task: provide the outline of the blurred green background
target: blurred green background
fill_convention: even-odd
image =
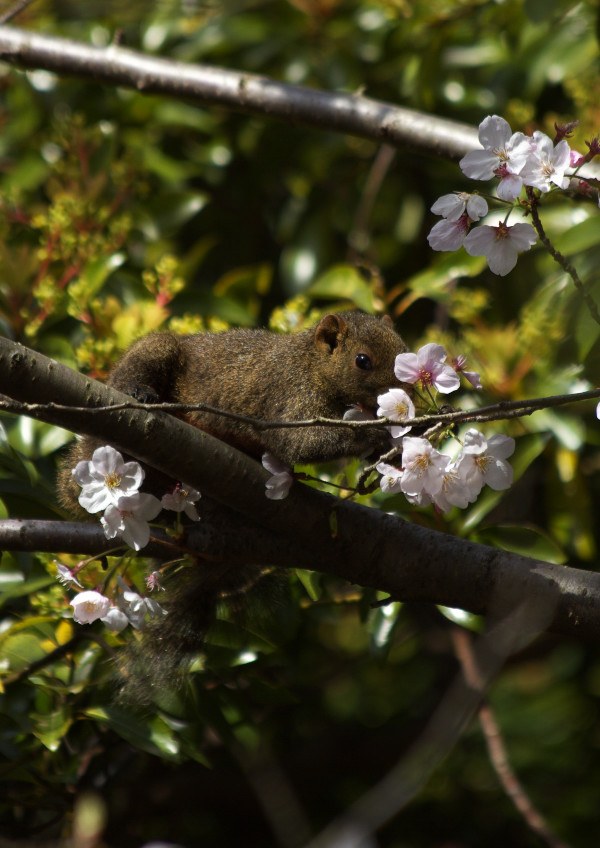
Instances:
[[[427,211],[440,194],[471,187],[456,165],[400,149],[394,153],[368,141],[55,76],[0,66],[0,332],[101,379],[119,352],[143,332],[168,327],[182,332],[242,325],[289,331],[312,323],[325,309],[354,307],[390,313],[411,348],[437,340],[483,375],[483,399],[466,392],[459,405],[559,394],[600,383],[599,331],[567,278],[540,246],[522,257],[508,278],[492,276],[481,258],[431,252],[425,237],[437,219]],[[0,565],[0,834],[8,843],[80,838],[87,820],[98,813],[89,843],[129,848],[157,838],[188,846],[299,846],[382,777],[419,734],[458,668],[448,631],[458,623],[479,630],[478,619],[412,604],[371,609],[375,596],[330,578],[291,575],[256,615],[239,620],[225,609],[185,689],[142,715],[113,703],[110,653],[132,634],[108,634],[100,624],[74,630],[66,592],[55,580],[54,556],[4,553]],[[148,54],[242,70],[329,91],[356,92],[477,126],[487,114],[500,114],[517,130],[553,132],[554,121],[580,120],[570,144],[581,152],[600,128],[599,4],[553,0],[488,2],[316,0],[70,2],[36,0],[13,24],[102,46],[115,41]],[[597,844],[600,773],[600,661],[596,645],[546,635],[509,662],[490,692],[512,765],[549,824],[566,843],[583,848]],[[362,502],[460,536],[577,568],[596,568],[600,431],[592,403],[495,426],[517,439],[515,487],[504,497],[490,491],[468,510],[443,516],[376,493]],[[377,835],[384,848],[525,848],[541,844],[502,791],[475,722],[414,802]],[[58,456],[71,435],[32,421],[3,415],[0,445],[0,517],[59,518],[53,480]],[[600,215],[595,203],[554,197],[542,212],[547,232],[573,261],[592,296],[600,296]],[[130,573],[142,589],[145,562],[137,560]],[[339,466],[318,470],[339,480]],[[352,481],[358,466],[343,471]],[[281,822],[278,836],[268,818]]]

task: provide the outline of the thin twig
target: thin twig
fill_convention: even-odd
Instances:
[[[523,817],[528,827],[552,848],[568,848],[570,847],[556,836],[529,797],[512,768],[508,759],[507,751],[499,727],[489,703],[483,703],[479,709],[478,718],[486,743],[491,764],[495,771],[505,792]],[[451,632],[455,653],[461,664],[466,678],[471,685],[478,685],[479,675],[470,634],[464,630],[453,628]]]
[[[533,224],[545,248],[559,265],[572,279],[576,288],[586,304],[593,319],[600,325],[600,315],[597,305],[594,300],[586,289],[573,265],[569,263],[565,256],[553,246],[546,234],[539,216],[538,207],[538,200],[534,191],[530,186],[526,189],[529,202],[529,207]]]
[[[18,15],[22,11],[34,2],[36,0],[19,0],[3,13],[0,14],[0,25],[8,22]]]
[[[327,418],[323,417],[294,421],[287,420],[269,421],[224,410],[206,404],[168,403],[143,404],[133,400],[108,406],[72,406],[52,402],[44,403],[25,403],[13,400],[0,394],[0,410],[11,413],[33,415],[40,412],[70,412],[80,414],[97,414],[127,410],[163,411],[172,414],[202,412],[217,415],[254,426],[258,430],[312,427],[316,426],[343,427],[358,429],[393,425],[398,422],[388,418],[359,421]],[[428,427],[438,424],[448,425],[469,422],[479,423],[527,416],[536,411],[600,398],[600,387],[583,392],[514,401],[503,401],[477,409],[432,414],[403,419],[403,426]]]

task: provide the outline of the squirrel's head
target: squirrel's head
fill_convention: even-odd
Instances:
[[[373,413],[377,405],[377,396],[390,388],[401,386],[410,392],[410,388],[399,382],[394,373],[394,364],[397,355],[406,351],[407,347],[393,328],[392,320],[387,316],[379,318],[357,311],[338,314],[329,314],[324,316],[316,327],[314,333],[315,345],[319,360],[319,368],[332,394],[337,397],[342,405],[357,404]]]

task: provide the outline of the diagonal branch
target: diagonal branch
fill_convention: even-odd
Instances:
[[[479,146],[476,129],[467,125],[358,95],[339,92],[332,93],[284,83],[262,76],[198,64],[190,64],[145,54],[118,46],[98,47],[66,39],[0,25],[0,59],[18,68],[41,68],[58,74],[136,90],[145,94],[162,94],[202,105],[221,106],[236,111],[330,131],[346,133],[397,147],[409,148],[451,159],[458,159],[469,150]]]
[[[257,546],[248,559],[270,551],[260,546],[277,544],[277,561],[281,566],[306,568],[336,575],[350,582],[388,592],[396,599],[432,602],[485,614],[501,600],[554,590],[558,596],[551,629],[590,638],[600,638],[600,574],[549,564],[450,536],[347,501],[343,501],[296,483],[285,501],[269,501],[263,492],[268,473],[251,458],[166,413],[108,409],[90,414],[53,410],[36,414],[38,418],[106,441],[171,477],[197,488],[229,511],[228,521],[234,537]],[[51,400],[67,406],[105,406],[126,401],[128,397],[12,341],[0,337],[0,392],[19,401],[44,403]],[[248,526],[255,526],[263,535],[244,534]]]

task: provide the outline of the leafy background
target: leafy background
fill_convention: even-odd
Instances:
[[[131,339],[159,327],[183,331],[239,325],[294,330],[335,306],[389,311],[411,348],[436,339],[482,373],[486,401],[541,396],[599,383],[599,333],[568,279],[539,248],[528,253],[506,279],[494,277],[479,258],[431,253],[425,238],[434,221],[428,209],[440,194],[468,187],[456,166],[401,149],[393,154],[367,141],[58,77],[46,72],[0,68],[0,332],[100,378]],[[330,578],[291,575],[257,615],[238,621],[225,609],[186,687],[143,715],[115,704],[110,686],[114,651],[126,637],[74,626],[50,556],[4,553],[0,565],[0,810],[0,832],[10,841],[81,838],[87,827],[108,845],[137,846],[155,837],[189,845],[299,845],[375,783],[418,735],[457,669],[448,630],[454,620],[478,630],[478,619],[413,604],[370,609],[373,598]],[[502,114],[515,129],[553,131],[554,121],[580,120],[572,144],[581,151],[600,126],[597,3],[543,0],[492,2],[313,0],[93,2],[37,0],[15,24],[104,46],[114,40],[147,53],[253,72],[326,90],[356,92],[477,125],[486,114]],[[546,635],[509,662],[490,694],[513,766],[551,826],[574,847],[592,845],[598,823],[600,661],[595,646]],[[599,430],[591,407],[543,412],[503,428],[517,438],[517,482],[506,499],[490,492],[469,510],[440,517],[377,494],[366,502],[449,532],[551,561],[596,568]],[[413,803],[379,833],[382,847],[540,845],[501,790],[476,722]],[[60,517],[53,480],[58,456],[71,434],[28,420],[4,416],[0,453],[0,517]],[[593,205],[557,199],[544,210],[546,230],[573,259],[592,296],[600,295],[599,211]],[[140,585],[145,563],[138,561],[130,572]],[[275,835],[267,820],[278,815],[283,834]]]

